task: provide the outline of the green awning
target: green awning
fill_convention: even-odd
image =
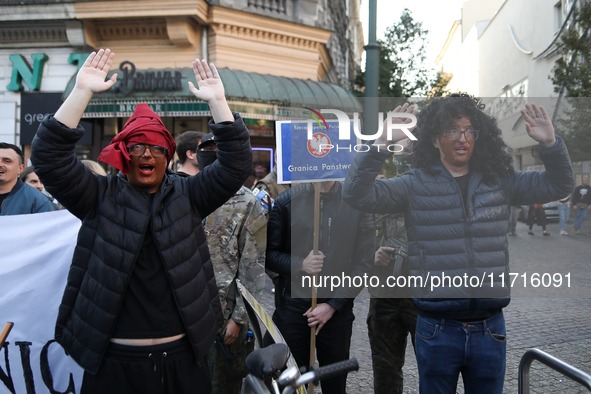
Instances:
[[[323,82],[267,75],[224,68],[219,70],[227,95],[229,99],[280,104],[288,106],[308,106],[316,108],[333,108],[350,111],[361,111],[361,105],[355,96],[340,86]]]
[[[272,120],[285,119],[300,111],[302,107],[311,107],[315,109],[338,109],[348,112],[362,111],[362,107],[356,97],[340,86],[328,83],[267,75],[224,68],[219,70],[231,108],[246,117]],[[94,96],[84,115],[85,118],[102,117],[129,117],[137,104],[147,102],[160,116],[210,116],[208,106],[194,97],[188,89],[187,82],[195,80],[192,68],[180,69],[163,69],[134,70],[128,73],[124,80],[124,70],[112,70],[109,75],[118,72],[118,81],[112,89]],[[71,91],[75,83],[75,75],[70,81],[64,94],[64,99]]]

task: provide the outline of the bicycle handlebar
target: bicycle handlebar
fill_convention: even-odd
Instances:
[[[317,380],[323,380],[330,379],[351,371],[356,371],[360,368],[358,362],[355,357],[351,359],[322,367],[316,369]],[[314,383],[317,385],[317,382]]]
[[[315,386],[318,386],[320,380],[324,380],[333,378],[351,371],[356,371],[360,368],[358,362],[355,357],[351,359],[344,361],[318,368],[312,366],[311,371],[305,373],[298,378],[293,385],[288,386],[283,390],[283,394],[292,394],[299,387],[313,382]]]
[[[271,375],[273,371],[279,371],[285,367],[289,353],[288,347],[284,344],[277,344],[254,351],[247,357],[246,362],[248,368],[250,372],[243,383],[243,393],[254,393],[261,394],[270,392],[271,387],[266,385],[261,378]],[[313,383],[317,386],[321,380],[331,379],[351,371],[357,371],[359,367],[358,361],[354,358],[318,368],[312,366],[310,371],[298,377],[299,373],[296,366],[289,368],[283,372],[277,381],[283,388],[282,394],[291,394],[295,393],[297,389],[309,383]],[[279,388],[275,385],[274,392],[278,393]]]

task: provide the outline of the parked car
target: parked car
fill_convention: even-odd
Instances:
[[[557,200],[544,204],[544,210],[546,217],[548,221],[559,221],[558,204]],[[523,205],[518,220],[526,223],[529,210],[529,205]]]

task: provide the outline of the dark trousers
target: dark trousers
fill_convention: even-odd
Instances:
[[[81,394],[131,394],[135,393],[140,394],[207,394],[211,393],[211,383],[208,365],[205,360],[198,364],[188,338],[184,338],[170,343],[150,346],[128,346],[110,343],[97,374],[84,373]]]
[[[322,366],[349,359],[349,354],[354,316],[352,309],[336,312],[332,317],[322,328],[316,337],[316,348],[318,363]],[[307,323],[307,319],[304,315],[305,311],[297,311],[280,307],[273,313],[273,319],[287,343],[293,356],[299,366],[309,366],[310,350],[310,328]],[[346,385],[347,375],[342,375],[336,378],[321,381],[322,394],[346,394]]]
[[[408,334],[411,334],[413,346],[417,319],[417,315],[411,299],[405,298],[371,298],[367,320],[369,341],[371,346],[374,381],[374,394],[398,394],[403,392],[403,377],[402,368],[404,364]]]
[[[240,330],[238,337],[234,343],[230,345],[223,345],[231,361],[230,363],[222,351],[217,341],[211,346],[208,352],[208,360],[210,367],[212,378],[212,394],[240,394],[242,385],[242,381],[248,372],[245,365],[245,359],[254,349],[254,338],[250,342],[246,342],[247,337],[248,325],[243,325]]]

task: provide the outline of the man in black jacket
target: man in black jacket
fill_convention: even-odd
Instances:
[[[299,184],[278,195],[271,211],[267,230],[267,248],[266,269],[279,274],[276,286],[278,304],[273,315],[273,319],[286,341],[299,366],[308,366],[310,358],[310,327],[316,326],[316,344],[318,361],[321,366],[348,359],[354,317],[353,312],[353,301],[364,286],[358,282],[372,268],[375,237],[372,217],[349,207],[341,198],[341,182],[321,182],[320,212],[319,255],[313,255],[314,189],[313,184]],[[321,381],[322,392],[326,394],[345,394],[346,375],[337,378]],[[311,284],[314,273],[321,278],[329,278],[318,290],[318,303],[315,309],[311,308]],[[348,275],[353,283],[349,284],[335,283]],[[331,283],[336,287],[331,290]]]
[[[402,130],[394,130],[390,140],[383,134],[363,153],[359,153],[348,172],[343,191],[343,199],[354,207],[366,212],[383,213],[404,212],[409,244],[408,259],[411,277],[415,278],[411,290],[418,316],[415,341],[421,393],[455,393],[458,377],[461,372],[466,393],[502,393],[505,370],[506,348],[505,325],[502,310],[510,301],[507,231],[511,206],[552,201],[568,195],[573,188],[573,171],[564,142],[554,134],[554,128],[543,107],[526,104],[526,110],[521,111],[529,136],[540,143],[539,154],[546,167],[544,172],[515,172],[512,166],[512,159],[494,119],[485,113],[481,100],[465,94],[456,94],[449,97],[434,99],[417,117],[417,139],[411,146],[415,169],[398,178],[373,181],[388,154],[384,146],[407,138]],[[407,104],[394,112],[417,112]],[[398,119],[394,116],[393,124],[405,123],[406,119]]]
[[[122,172],[117,176],[94,176],[75,156],[75,144],[84,132],[79,121],[93,94],[106,90],[116,83],[116,74],[104,81],[115,56],[110,50],[100,50],[88,57],[78,74],[73,91],[54,116],[44,119],[32,144],[32,160],[39,176],[50,192],[82,222],[56,326],[56,339],[85,371],[81,393],[209,393],[211,388],[208,368],[204,358],[221,324],[222,317],[216,283],[201,221],[237,191],[252,170],[252,158],[248,131],[238,114],[232,114],[226,102],[222,83],[214,66],[198,60],[192,62],[199,90],[189,81],[189,88],[195,96],[209,104],[213,117],[210,125],[218,144],[218,161],[193,177],[179,177],[166,169],[175,151],[174,140],[158,116],[146,104],[140,104],[123,129],[103,151],[99,159],[113,165]]]

